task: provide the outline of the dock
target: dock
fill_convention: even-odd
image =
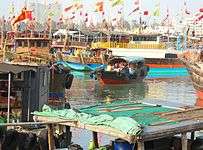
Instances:
[[[140,150],[144,150],[144,142],[159,139],[170,137],[172,137],[178,134],[182,135],[181,136],[182,146],[182,150],[187,150],[187,133],[191,133],[191,139],[194,140],[194,132],[203,129],[203,115],[201,115],[203,112],[203,108],[200,108],[195,107],[191,108],[187,108],[184,110],[171,110],[163,112],[156,112],[150,113],[161,118],[161,120],[157,121],[152,121],[147,124],[144,121],[142,125],[141,123],[142,129],[142,130],[141,134],[135,135],[130,135],[111,127],[100,125],[96,125],[84,124],[79,121],[73,121],[61,118],[42,116],[38,115],[36,116],[38,121],[43,122],[49,122],[49,126],[49,130],[52,130],[53,128],[54,123],[50,123],[50,122],[54,120],[54,121],[59,122],[58,124],[75,128],[85,129],[91,131],[93,136],[93,140],[98,147],[98,142],[97,133],[100,133],[114,137],[123,139],[129,142],[130,143],[137,143],[137,149]],[[139,115],[138,110],[139,112],[138,108],[133,110],[131,109],[130,111]],[[49,137],[51,137],[54,135],[50,135],[54,132],[52,131],[53,132],[48,132],[50,133]],[[95,108],[100,108],[104,109],[100,106],[95,106]],[[88,108],[86,109],[94,109],[94,106]],[[85,109],[80,109],[83,111],[87,108],[84,108]],[[118,114],[118,112],[116,111],[114,111],[117,112],[113,114]],[[127,107],[125,105],[125,104],[123,106]],[[146,105],[143,106],[147,107]],[[106,113],[109,113],[109,109],[108,112]],[[162,109],[164,109],[163,106]]]

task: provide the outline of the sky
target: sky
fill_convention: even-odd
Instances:
[[[170,15],[175,17],[179,11],[183,8],[183,5],[185,0],[160,0],[161,14],[160,18],[164,18],[166,15],[167,7],[169,10]],[[0,15],[7,17],[9,16],[9,9],[12,2],[14,3],[15,7],[16,7],[15,12],[19,12],[20,10],[23,6],[26,0],[0,0]],[[124,5],[124,9],[123,11],[125,18],[133,20],[133,19],[139,15],[136,13],[130,16],[127,15],[133,10],[133,2],[136,0],[123,0],[125,1]],[[203,0],[186,0],[187,5],[188,9],[190,12],[194,13],[198,12],[199,8],[203,8]],[[109,0],[104,0],[104,4],[105,12],[106,17],[113,17],[118,14],[116,13],[120,6],[113,8],[110,7]],[[143,11],[147,10],[147,11],[151,12],[155,9],[155,5],[157,0],[140,0],[141,2],[141,7]],[[54,1],[58,1],[58,3],[61,3],[63,8],[67,7],[71,4],[73,0],[27,0],[28,4],[30,2],[36,2],[45,3],[45,2],[49,3],[53,3]],[[84,7],[89,13],[95,9],[95,4],[98,0],[82,0]]]

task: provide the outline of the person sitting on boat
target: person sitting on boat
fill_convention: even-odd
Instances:
[[[137,73],[136,64],[131,64],[133,63],[129,64],[129,71],[130,77],[131,79],[135,79],[137,77]]]
[[[125,62],[121,63],[121,65],[120,70],[121,68],[120,73],[126,74],[125,75],[130,78],[130,75],[128,65],[126,62]]]
[[[115,63],[113,69],[113,71],[119,72],[120,71],[119,64],[117,63]]]
[[[113,67],[111,63],[108,63],[106,70],[107,71],[112,71],[113,69]]]

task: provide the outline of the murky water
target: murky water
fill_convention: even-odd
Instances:
[[[94,80],[89,78],[89,74],[85,74],[81,72],[74,72],[75,78],[71,89],[67,93],[68,100],[70,101],[72,107],[79,108],[84,106],[97,104],[103,102],[107,102],[115,100],[124,99],[128,99],[132,101],[138,101],[156,104],[167,105],[167,106],[178,107],[189,105],[194,105],[196,98],[195,91],[193,87],[190,79],[188,76],[172,78],[168,79],[146,79],[142,82],[134,84],[125,85],[121,85],[101,86],[98,82]],[[88,149],[87,148],[88,143],[92,138],[91,132],[85,131],[87,130],[72,129],[73,133],[73,142],[81,145],[84,149]],[[100,143],[104,144],[108,144],[111,138],[101,134],[99,134],[99,139]]]

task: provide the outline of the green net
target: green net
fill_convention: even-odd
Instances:
[[[168,119],[162,118],[158,115],[155,114],[157,113],[161,113],[174,111],[176,110],[160,106],[156,106],[141,104],[134,103],[127,100],[120,100],[118,101],[114,101],[110,104],[102,104],[88,107],[79,109],[81,112],[90,114],[95,115],[106,114],[110,115],[115,118],[120,117],[129,117],[135,120],[140,124],[143,125],[148,125],[163,122],[169,121]],[[170,122],[173,123],[175,122]]]
[[[155,106],[138,103],[134,103],[129,101],[130,100],[120,100],[118,101],[114,101],[111,103],[104,103],[79,109],[80,110],[68,109],[64,109],[60,110],[54,109],[46,105],[43,107],[42,112],[34,112],[34,114],[39,116],[54,117],[75,121],[79,121],[80,123],[98,126],[105,126],[114,128],[123,132],[127,134],[133,135],[137,135],[141,133],[142,129],[141,126],[154,125],[152,124],[164,123],[168,124],[169,123],[176,123],[165,118],[161,118],[158,114],[168,112],[174,111],[176,110],[160,106]]]

